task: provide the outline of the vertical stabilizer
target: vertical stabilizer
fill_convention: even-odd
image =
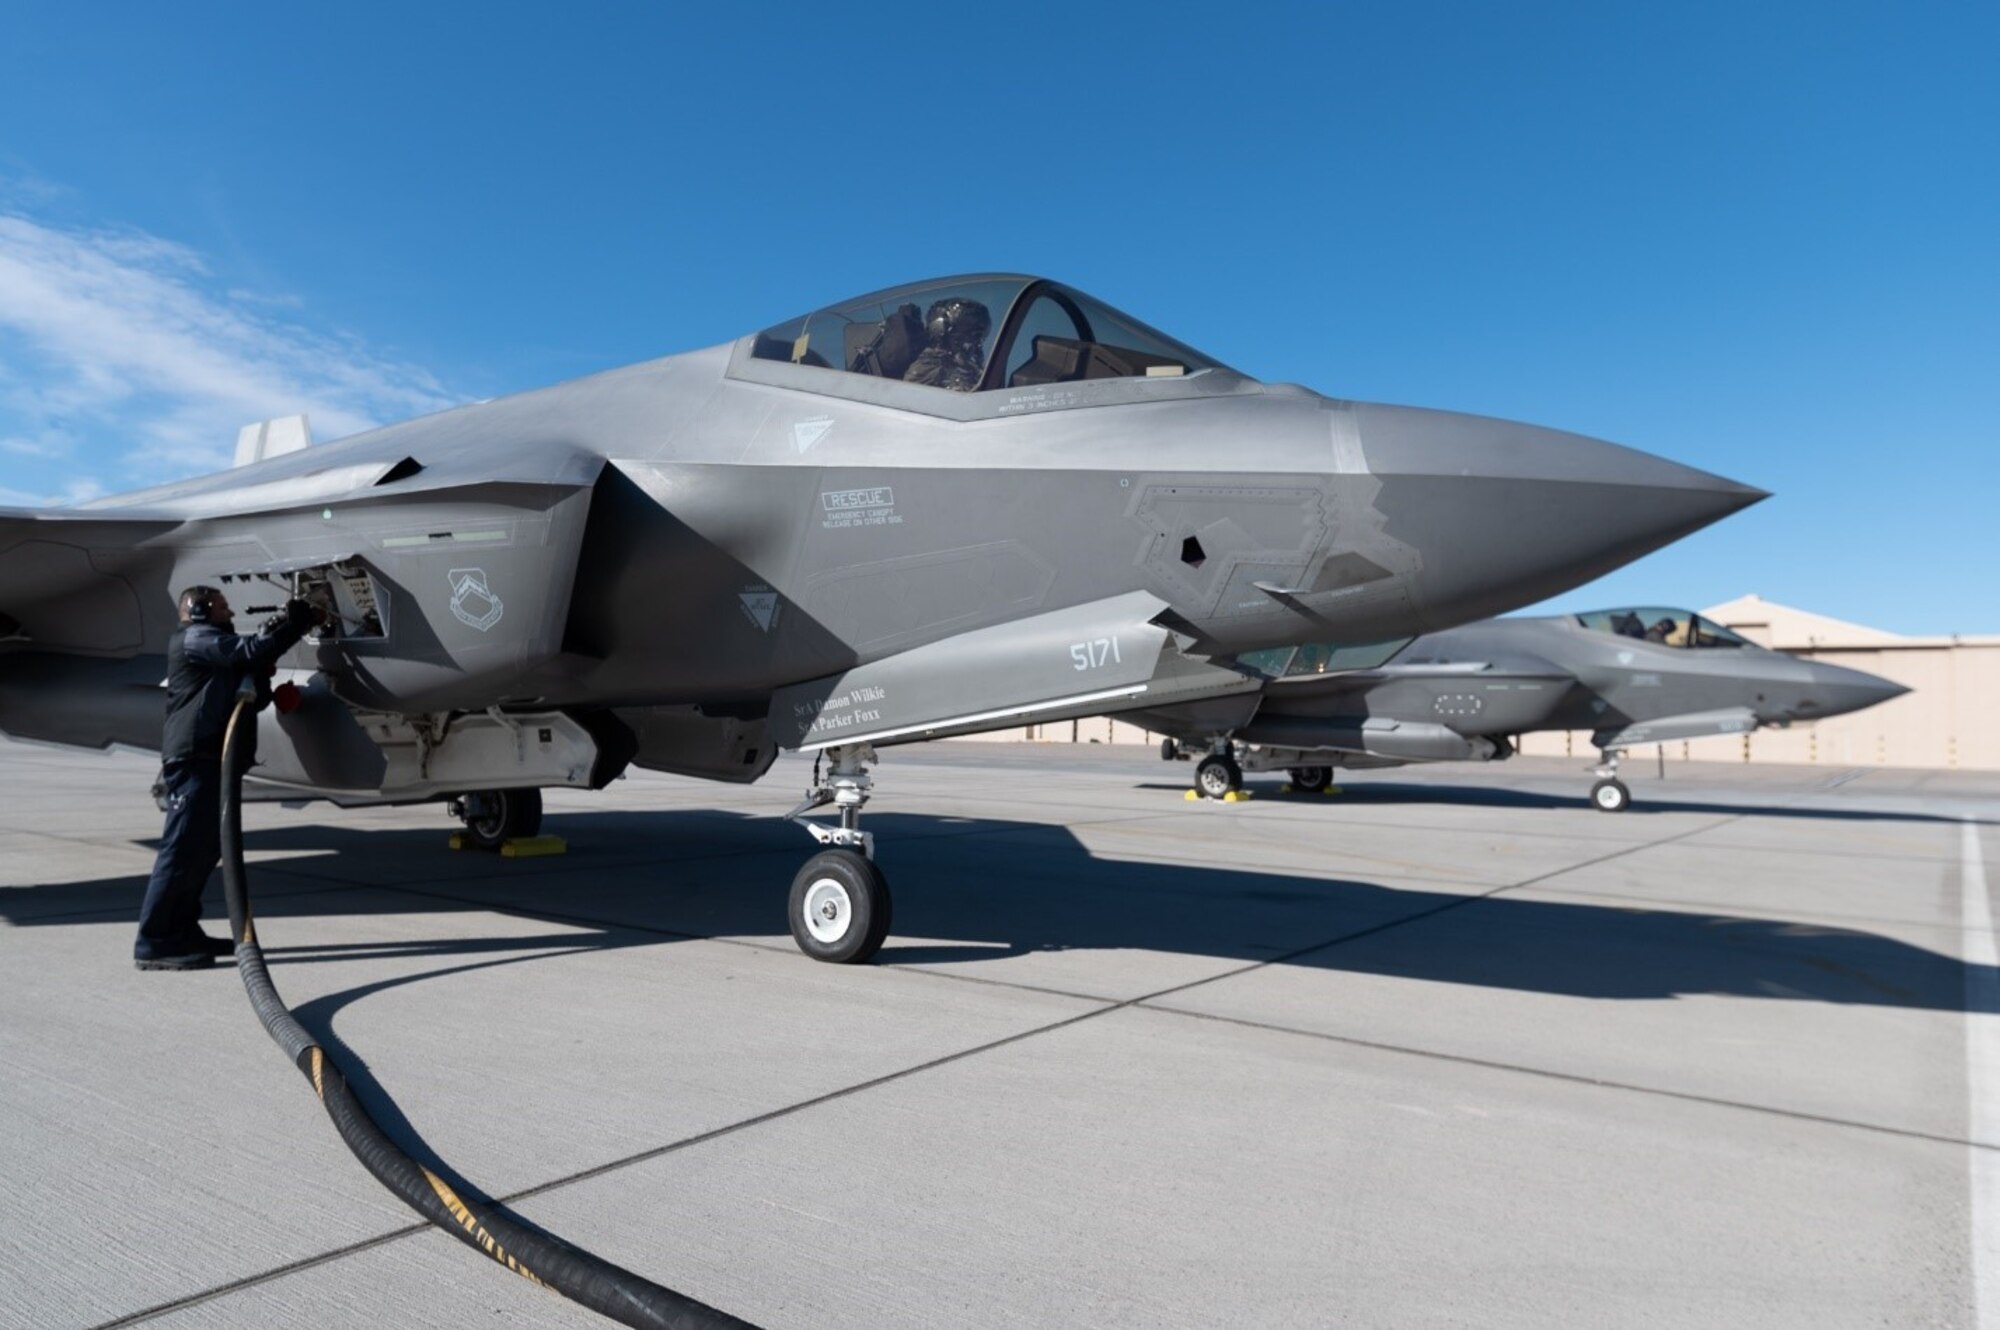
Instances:
[[[245,425],[239,432],[233,465],[239,467],[307,448],[311,442],[308,416],[301,414]]]

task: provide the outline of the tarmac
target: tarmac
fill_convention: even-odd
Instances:
[[[895,891],[895,931],[875,965],[828,967],[798,953],[783,920],[788,882],[813,845],[780,818],[807,782],[797,758],[748,788],[638,773],[600,793],[551,793],[547,823],[569,853],[521,860],[450,850],[442,809],[249,808],[246,820],[260,927],[277,984],[392,1135],[449,1178],[609,1260],[765,1327],[1318,1326],[1976,1326],[2000,1319],[2000,1000],[1989,886],[2000,874],[2000,774],[1760,766],[1627,762],[1635,806],[1612,816],[1587,807],[1585,763],[1546,759],[1343,775],[1338,796],[1285,795],[1271,775],[1240,805],[1183,800],[1190,768],[1129,747],[958,743],[886,750],[865,822]],[[149,759],[0,744],[0,1326],[231,1327],[607,1324],[418,1222],[346,1153],[308,1087],[259,1028],[234,972],[137,973],[129,960],[133,920],[158,831]]]

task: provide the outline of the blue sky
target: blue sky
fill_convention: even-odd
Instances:
[[[1556,602],[1709,604],[1747,592],[1903,632],[2000,632],[2000,5],[1441,3],[1282,6],[1064,5],[92,5],[0,7],[0,504],[84,498],[224,465],[240,423],[305,409],[320,437],[722,340],[841,298],[914,278],[985,268],[1042,272],[1084,288],[1249,373],[1355,398],[1451,407],[1593,433],[1767,487],[1776,498]]]

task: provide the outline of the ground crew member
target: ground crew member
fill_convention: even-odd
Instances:
[[[211,967],[218,956],[233,955],[234,942],[207,936],[199,926],[202,892],[220,860],[221,749],[237,692],[244,678],[268,679],[278,659],[317,621],[317,614],[305,600],[288,601],[284,614],[253,637],[233,633],[233,611],[220,589],[194,585],[179,597],[180,628],[168,640],[168,689],[162,753],[166,816],[161,845],[142,906],[133,957],[140,970],[184,970]],[[244,766],[252,751],[245,748]]]

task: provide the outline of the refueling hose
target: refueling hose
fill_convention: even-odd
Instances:
[[[253,1008],[269,1034],[311,1084],[344,1142],[374,1177],[423,1217],[521,1276],[626,1325],[656,1330],[757,1330],[752,1324],[650,1281],[553,1236],[527,1228],[497,1212],[465,1201],[441,1178],[400,1149],[366,1113],[334,1061],[297,1020],[274,988],[255,935],[241,837],[241,773],[237,757],[238,738],[256,709],[253,694],[239,695],[224,738],[221,810],[222,870],[238,968]]]

